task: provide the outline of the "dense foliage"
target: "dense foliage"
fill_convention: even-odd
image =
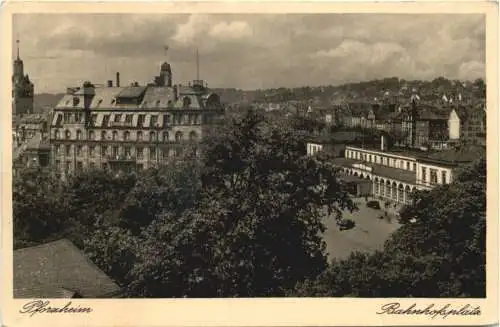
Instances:
[[[326,267],[325,246],[320,234],[325,230],[323,219],[324,210],[340,213],[343,208],[353,209],[353,204],[337,182],[335,169],[326,158],[305,156],[303,140],[292,126],[285,128],[280,123],[267,121],[260,115],[250,111],[245,115],[228,123],[204,144],[205,154],[200,164],[187,158],[180,165],[133,175],[113,175],[107,172],[90,171],[73,177],[61,186],[65,189],[56,195],[64,209],[55,216],[72,223],[57,230],[48,230],[44,240],[64,235],[82,247],[93,261],[120,284],[132,296],[166,297],[263,296],[280,296],[294,287],[297,282],[316,276]],[[18,203],[29,202],[29,193],[17,198]],[[37,205],[54,195],[47,193]],[[44,241],[41,236],[35,241]]]
[[[486,244],[486,159],[480,159],[472,166],[462,172],[452,184],[438,187],[429,192],[420,192],[416,194],[415,204],[404,208],[401,213],[403,226],[390,237],[383,250],[372,254],[366,253],[354,253],[347,260],[333,261],[328,269],[316,279],[300,284],[294,294],[301,296],[354,296],[379,297],[484,297],[486,289]]]
[[[103,270],[119,284],[129,297],[230,297],[285,296],[438,297],[485,296],[486,160],[482,159],[459,174],[453,183],[415,194],[415,203],[401,211],[402,227],[388,240],[383,251],[372,253],[354,253],[347,259],[328,263],[325,256],[325,245],[321,235],[325,228],[323,220],[325,209],[340,219],[342,209],[353,209],[353,204],[337,181],[337,172],[327,154],[306,157],[302,133],[321,126],[311,126],[294,117],[288,120],[267,120],[251,111],[229,120],[204,143],[204,156],[197,160],[189,156],[167,166],[134,174],[116,174],[105,171],[87,171],[64,180],[46,171],[38,170],[21,170],[14,180],[13,191],[15,248],[29,246],[65,237],[74,242]]]

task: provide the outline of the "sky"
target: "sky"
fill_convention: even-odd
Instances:
[[[431,80],[440,76],[452,79],[471,80],[485,77],[485,21],[483,15],[460,14],[333,14],[322,14],[109,14],[16,14],[13,19],[13,56],[15,56],[15,38],[20,39],[20,55],[24,62],[25,70],[35,84],[35,92],[62,93],[69,86],[76,86],[87,80],[97,84],[104,84],[120,72],[122,85],[127,85],[134,81],[144,84],[152,81],[159,71],[160,64],[166,60],[172,65],[174,84],[184,84],[196,78],[196,47],[199,52],[199,76],[208,82],[209,87],[253,89],[339,84],[395,76],[409,80],[418,79]]]

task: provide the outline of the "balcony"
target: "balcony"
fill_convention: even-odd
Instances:
[[[135,162],[137,161],[137,157],[134,155],[117,155],[115,156],[111,155],[107,155],[106,158],[108,162]]]

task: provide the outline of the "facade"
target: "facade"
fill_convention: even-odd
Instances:
[[[429,190],[438,185],[448,184],[452,182],[457,167],[472,162],[475,155],[461,156],[453,151],[437,153],[430,152],[426,153],[421,152],[395,149],[388,151],[383,140],[380,149],[372,149],[350,146],[346,146],[344,158],[334,158],[334,163],[342,169],[346,175],[359,177],[371,181],[372,185],[371,194],[376,197],[402,204],[411,202],[410,194],[416,190]]]
[[[49,115],[45,114],[28,114],[19,118],[19,119],[13,127],[14,145],[19,145],[24,142],[38,135],[46,136],[48,132],[48,123],[47,123]]]
[[[20,58],[19,53],[19,40],[17,40],[17,56],[13,63],[12,88],[12,116],[29,114],[34,112],[34,84],[30,81],[29,76],[24,74],[24,66],[23,62]]]
[[[486,144],[486,111],[483,106],[480,106],[472,108],[467,112],[463,111],[461,112],[462,116],[460,120],[460,138],[466,142],[472,144],[482,145],[485,146]]]
[[[88,82],[78,88],[69,88],[66,94],[55,107],[50,125],[51,163],[65,173],[70,173],[86,168],[108,168],[114,170],[125,171],[145,169],[163,164],[169,159],[180,155],[189,148],[196,152],[196,145],[211,129],[224,112],[218,95],[209,91],[204,81],[196,80],[187,86],[177,85],[172,86],[172,74],[170,64],[164,63],[161,67],[159,76],[155,77],[155,83],[140,87],[137,83],[127,87],[120,87],[118,73],[115,87],[110,80],[106,87],[97,87]]]

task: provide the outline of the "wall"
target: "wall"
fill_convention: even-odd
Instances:
[[[452,111],[448,120],[449,136],[450,139],[455,140],[460,138],[460,119],[455,110],[452,110]]]

